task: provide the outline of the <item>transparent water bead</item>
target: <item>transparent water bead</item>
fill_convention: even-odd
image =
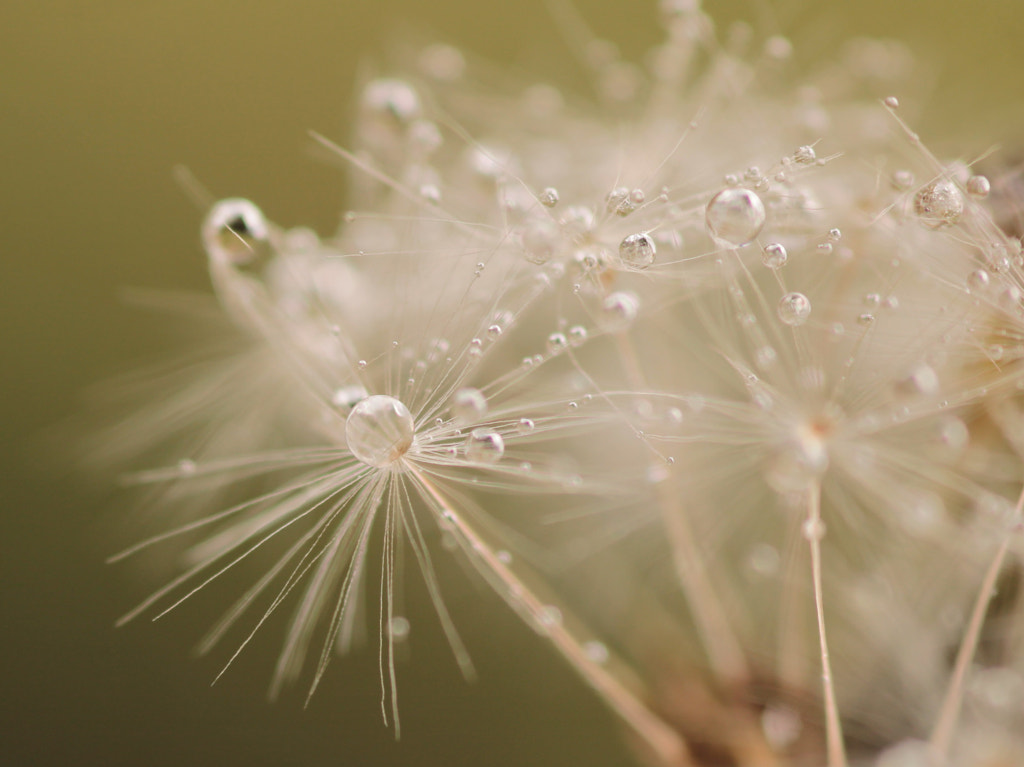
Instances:
[[[451,411],[456,421],[462,424],[472,423],[481,419],[487,412],[488,404],[485,396],[478,388],[466,387],[456,391],[452,398]]]
[[[560,245],[562,234],[561,229],[556,222],[547,217],[532,219],[524,224],[519,231],[519,237],[524,256],[529,261],[535,264],[541,265],[548,262],[556,253]]]
[[[538,198],[542,205],[549,208],[554,207],[559,202],[560,198],[558,191],[552,187],[546,187],[540,194]]]
[[[783,323],[790,326],[799,326],[805,323],[811,312],[811,302],[804,294],[797,292],[792,292],[783,296],[777,307],[778,316]]]
[[[762,263],[767,267],[771,269],[778,269],[785,265],[788,259],[788,254],[786,249],[781,243],[770,243],[764,247],[762,254]]]
[[[203,223],[201,230],[202,242],[210,258],[218,262],[238,265],[248,263],[256,257],[259,246],[269,241],[269,226],[261,210],[249,200],[238,198],[229,198],[215,203]]]
[[[627,266],[639,269],[644,269],[655,263],[656,247],[651,237],[645,233],[636,233],[625,237],[621,242],[619,248],[620,257]]]
[[[383,78],[369,82],[363,92],[362,97],[363,104],[369,109],[375,112],[389,115],[401,123],[407,123],[419,116],[421,107],[418,94],[410,84],[398,79]]]
[[[634,293],[626,291],[618,291],[609,294],[604,300],[602,306],[602,319],[605,326],[614,329],[623,329],[631,324],[637,317],[640,304],[639,299]]]
[[[925,226],[936,229],[955,224],[963,213],[964,205],[963,198],[959,190],[952,181],[945,179],[939,179],[924,186],[915,194],[913,204],[914,212]]]
[[[747,189],[737,187],[722,190],[713,197],[707,205],[705,215],[706,226],[712,237],[734,247],[745,245],[755,239],[765,225],[766,213],[763,202],[757,194]]]
[[[373,395],[359,402],[348,416],[345,429],[348,448],[357,459],[368,465],[380,468],[388,467],[403,456],[414,443],[414,422],[411,413],[403,403],[392,397],[384,395]]]
[[[341,387],[335,390],[331,397],[332,404],[340,410],[343,414],[347,414],[360,402],[364,400],[368,397],[368,393],[363,386],[356,384]]]
[[[988,197],[991,191],[991,185],[988,178],[982,175],[972,175],[967,180],[965,187],[967,192],[972,198],[979,199],[984,199]]]
[[[470,461],[484,463],[495,463],[500,460],[504,453],[505,448],[502,436],[495,430],[484,428],[472,430],[466,445],[466,456]]]

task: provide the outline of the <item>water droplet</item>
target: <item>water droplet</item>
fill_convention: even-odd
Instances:
[[[563,333],[557,332],[549,335],[546,345],[548,352],[553,355],[559,354],[566,349],[568,345],[568,341],[566,337]]]
[[[561,222],[563,227],[569,236],[577,237],[585,235],[589,233],[594,229],[595,225],[594,213],[591,209],[583,206],[571,206],[566,210]]]
[[[777,308],[778,316],[783,323],[790,326],[799,326],[805,323],[811,312],[811,302],[803,293],[793,292],[785,295],[781,298]]]
[[[422,119],[417,119],[409,127],[409,141],[424,155],[432,154],[442,145],[443,139],[438,126],[433,121]]]
[[[437,203],[441,201],[441,192],[439,188],[436,184],[425,184],[420,187],[419,192],[420,196],[430,202]]]
[[[766,222],[766,213],[763,203],[758,195],[749,190],[737,187],[722,190],[711,199],[707,205],[705,215],[706,226],[712,237],[734,247],[742,246],[757,237]]]
[[[865,313],[857,316],[857,323],[862,326],[868,326],[872,324],[875,320],[875,316],[869,313]]]
[[[489,339],[493,341],[500,337],[502,333],[502,327],[497,324],[491,324],[487,329],[486,333]]]
[[[972,272],[968,275],[967,282],[968,287],[973,291],[979,291],[987,289],[990,284],[990,276],[987,271],[979,269]]]
[[[396,640],[403,640],[407,638],[410,632],[410,623],[408,619],[402,616],[393,616],[389,622],[389,630],[392,637]]]
[[[823,539],[826,532],[826,528],[824,522],[819,518],[809,518],[801,525],[801,533],[808,541],[819,541]]]
[[[885,106],[890,109],[896,109],[899,107],[899,103],[898,99],[894,96],[885,97],[884,102]]]
[[[777,360],[777,352],[772,346],[764,346],[757,349],[755,359],[758,369],[765,370],[771,368]]]
[[[215,262],[238,265],[252,262],[259,254],[260,248],[269,242],[269,226],[260,209],[250,201],[239,198],[231,198],[217,202],[211,209],[203,223],[201,231],[202,241],[209,257]]]
[[[387,115],[401,123],[408,123],[420,115],[420,100],[414,88],[402,80],[386,78],[374,80],[367,84],[362,95],[363,105],[374,112]]]
[[[913,172],[906,170],[898,170],[893,173],[892,178],[892,183],[895,188],[900,191],[905,191],[913,186],[915,178]]]
[[[487,412],[488,404],[485,396],[478,388],[466,387],[456,391],[452,397],[451,408],[452,416],[458,424],[469,424],[480,420]]]
[[[908,394],[932,395],[938,392],[940,385],[939,377],[932,367],[924,363],[920,363],[912,368],[903,379],[898,382],[898,388]]]
[[[798,148],[793,155],[793,161],[798,164],[807,165],[813,164],[817,158],[816,153],[813,147],[808,145],[805,145]]]
[[[359,360],[357,364],[357,365],[360,370],[364,370],[367,366],[368,364],[366,360]]]
[[[581,346],[586,340],[588,335],[586,328],[580,325],[576,325],[569,328],[568,333],[568,340],[571,346]]]
[[[524,417],[520,419],[517,425],[517,429],[519,433],[524,434],[531,432],[535,429],[535,423],[532,419]]]
[[[504,441],[501,435],[492,429],[480,428],[472,431],[467,441],[466,448],[466,456],[470,461],[482,463],[494,463],[500,460],[504,453]]]
[[[655,262],[656,246],[651,237],[645,233],[636,233],[625,237],[621,242],[619,248],[619,255],[623,262],[628,266],[639,269],[645,269]]]
[[[414,422],[410,412],[403,403],[392,397],[384,395],[373,395],[359,402],[352,410],[347,419],[345,431],[348,448],[357,459],[368,465],[380,468],[387,467],[402,457],[412,445],[414,440]]]
[[[838,242],[842,237],[842,233],[840,229],[836,228],[833,228],[829,230],[827,237],[830,241],[834,242]]]
[[[639,298],[633,293],[625,291],[618,291],[610,294],[604,299],[602,307],[602,318],[606,326],[613,329],[623,329],[627,327],[636,319],[639,309]]]
[[[987,177],[982,175],[972,175],[967,180],[965,186],[967,192],[971,197],[979,200],[987,198],[991,190],[991,185]]]
[[[780,268],[786,264],[788,259],[788,254],[786,249],[781,243],[770,243],[764,247],[762,254],[762,263],[767,267],[771,269],[776,269]]]
[[[546,605],[541,608],[538,618],[542,631],[558,626],[562,623],[562,614],[560,609],[554,605]]]
[[[331,403],[344,414],[348,415],[352,408],[368,397],[368,391],[361,385],[355,384],[341,387],[335,390],[331,397]]]
[[[591,640],[584,643],[583,650],[586,657],[595,664],[602,665],[608,661],[610,654],[606,645],[599,641],[595,640]]]
[[[551,208],[558,204],[560,199],[558,191],[552,187],[546,187],[540,194],[538,198],[542,205],[546,207]]]
[[[939,179],[924,186],[915,194],[913,203],[914,211],[922,223],[930,228],[936,229],[955,224],[963,213],[963,199],[960,192],[952,181],[947,179]]]

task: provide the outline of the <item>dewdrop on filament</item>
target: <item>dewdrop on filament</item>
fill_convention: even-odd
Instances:
[[[707,204],[705,215],[707,229],[713,238],[733,247],[745,245],[755,239],[766,223],[766,212],[763,202],[757,194],[745,188],[728,188],[717,193]]]
[[[375,395],[362,400],[353,408],[346,421],[345,432],[348,448],[357,459],[370,466],[378,468],[389,467],[404,456],[414,442],[414,423],[411,413],[403,403],[392,397],[384,395]]]

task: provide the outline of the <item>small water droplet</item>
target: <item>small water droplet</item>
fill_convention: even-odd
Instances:
[[[344,414],[348,415],[352,408],[367,397],[368,393],[364,386],[356,384],[340,387],[334,391],[331,397],[331,403]]]
[[[520,419],[517,425],[517,431],[522,434],[526,434],[532,432],[535,428],[535,423],[532,419],[524,417]]]
[[[538,198],[542,205],[546,207],[551,208],[557,205],[560,199],[557,189],[550,187],[546,187],[540,194]]]
[[[410,632],[410,623],[408,619],[402,616],[393,616],[389,622],[389,630],[392,637],[396,640],[400,641],[406,639]]]
[[[979,269],[972,272],[968,275],[967,282],[968,288],[974,291],[982,291],[989,287],[991,279],[987,271]]]
[[[791,292],[781,298],[777,308],[778,316],[783,323],[790,326],[799,326],[805,323],[811,312],[811,302],[804,294],[797,292]]]
[[[584,643],[583,648],[585,656],[592,662],[601,666],[608,661],[610,653],[606,645],[598,640],[591,640]]]
[[[967,192],[971,197],[979,200],[987,198],[991,190],[991,185],[987,177],[982,175],[972,175],[967,180],[965,186]]]
[[[896,170],[892,176],[892,183],[895,188],[900,191],[905,191],[909,189],[913,186],[915,179],[914,174],[908,170]]]
[[[496,430],[485,428],[479,428],[472,431],[467,441],[466,448],[466,456],[470,461],[482,463],[495,463],[500,460],[504,453],[505,448],[502,436]]]
[[[634,293],[626,291],[618,291],[609,294],[604,300],[602,306],[602,319],[606,327],[618,330],[628,327],[637,317],[640,304],[639,299]]]
[[[619,248],[619,255],[623,262],[628,266],[639,269],[645,269],[655,262],[656,247],[652,238],[645,233],[636,233],[625,237],[621,242]]]
[[[239,198],[229,198],[218,202],[213,206],[203,222],[201,231],[202,241],[209,257],[216,262],[237,265],[249,263],[260,255],[259,251],[269,243],[269,226],[261,210],[250,201]]]
[[[885,106],[890,109],[897,109],[899,106],[899,102],[896,96],[889,96],[884,98],[884,102]]]
[[[825,523],[821,520],[816,518],[809,518],[801,525],[801,533],[808,541],[819,541],[824,538],[826,531]]]
[[[765,246],[762,253],[762,263],[767,267],[771,269],[776,269],[780,268],[786,264],[788,259],[788,254],[786,249],[781,243],[770,243]]]
[[[568,329],[568,340],[571,346],[579,346],[586,342],[588,334],[586,328],[580,325],[574,325]]]
[[[964,205],[962,195],[954,183],[947,179],[939,179],[924,186],[915,194],[913,203],[914,211],[922,223],[929,228],[937,229],[955,224],[962,214]]]
[[[473,423],[480,420],[487,413],[488,403],[484,394],[478,388],[466,387],[456,391],[452,397],[451,408],[452,416],[456,422],[463,425]]]
[[[421,107],[419,96],[413,87],[402,80],[386,78],[369,81],[362,94],[362,102],[365,107],[373,112],[388,116],[401,123],[407,123],[419,116]]]
[[[568,346],[568,341],[566,337],[563,333],[557,332],[549,335],[547,340],[546,347],[550,354],[555,355],[564,351]]]
[[[817,158],[816,153],[813,147],[808,145],[798,147],[792,158],[795,163],[805,165],[813,164]]]
[[[718,193],[708,202],[705,213],[706,226],[712,237],[734,247],[738,247],[748,243],[757,237],[766,222],[766,213],[764,205],[759,196],[750,190],[736,187],[723,190]]]

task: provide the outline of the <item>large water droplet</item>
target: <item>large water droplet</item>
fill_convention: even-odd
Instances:
[[[470,461],[485,463],[494,463],[500,460],[505,450],[503,437],[496,431],[485,428],[472,430],[466,445],[466,456]]]
[[[627,266],[639,269],[645,269],[654,263],[656,251],[655,243],[647,233],[636,233],[628,236],[621,241],[619,248],[619,256]]]
[[[938,179],[923,187],[916,193],[913,201],[914,211],[922,223],[928,227],[937,229],[955,224],[963,213],[964,203],[962,195],[954,183],[947,179]]]
[[[368,465],[380,468],[387,467],[402,457],[412,445],[414,440],[414,422],[410,412],[403,403],[392,397],[384,395],[373,395],[359,402],[348,416],[345,429],[348,448],[357,459]]]
[[[790,326],[798,326],[805,323],[811,312],[811,302],[803,293],[793,292],[783,296],[777,307],[778,316],[783,323]]]
[[[258,255],[259,248],[267,243],[269,238],[269,228],[267,222],[260,209],[249,200],[238,198],[229,198],[216,203],[208,214],[202,225],[201,234],[203,244],[210,258],[217,262],[240,265],[250,262]]]
[[[722,190],[707,203],[705,218],[707,228],[712,237],[734,247],[742,246],[757,237],[766,222],[766,212],[763,202],[757,194],[747,189],[737,187]]]

